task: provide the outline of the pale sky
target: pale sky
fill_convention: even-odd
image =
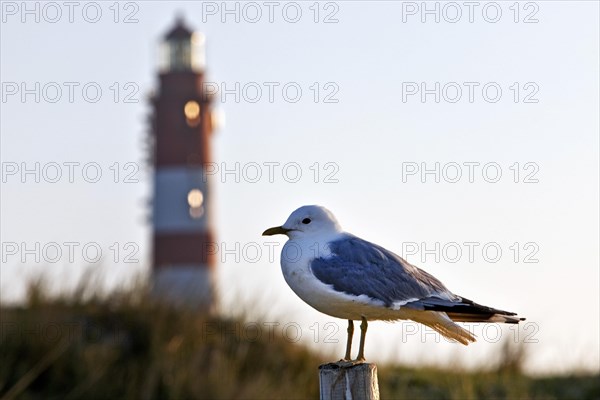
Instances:
[[[274,334],[283,334],[283,327],[299,326],[303,342],[336,358],[343,353],[346,322],[322,315],[302,302],[285,284],[279,266],[279,252],[285,238],[261,238],[264,228],[282,224],[293,210],[308,203],[330,207],[346,230],[394,251],[441,279],[452,291],[483,304],[517,312],[528,319],[518,332],[502,326],[501,338],[518,336],[528,350],[527,370],[537,373],[600,368],[598,162],[599,138],[598,2],[478,2],[471,8],[463,3],[423,2],[326,2],[227,3],[228,14],[220,2],[122,2],[117,14],[112,2],[80,3],[71,9],[61,3],[27,3],[31,13],[22,10],[22,2],[3,2],[1,33],[1,135],[2,187],[0,195],[2,258],[0,274],[3,301],[20,298],[26,277],[44,270],[59,287],[72,283],[87,264],[102,265],[110,287],[148,269],[150,179],[144,144],[150,107],[147,98],[157,88],[158,44],[179,12],[190,26],[207,35],[207,80],[222,88],[215,105],[226,115],[226,125],[214,135],[213,154],[219,170],[215,175],[213,217],[221,250],[217,273],[223,311],[235,313],[242,309],[278,324]],[[413,332],[415,325],[371,323],[365,352],[372,361],[394,360],[406,363],[484,365],[499,347],[495,328],[474,327],[480,342],[465,348]],[[94,249],[102,249],[102,261],[94,261]],[[272,241],[279,243],[272,258],[269,251]],[[63,254],[54,260],[54,242]]]

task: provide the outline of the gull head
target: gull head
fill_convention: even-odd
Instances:
[[[263,236],[269,236],[279,234],[285,234],[291,239],[299,239],[305,237],[327,235],[336,235],[342,231],[340,226],[336,218],[329,210],[324,207],[316,205],[301,206],[291,214],[282,226],[270,228],[263,232]]]

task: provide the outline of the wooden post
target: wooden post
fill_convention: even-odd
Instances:
[[[320,400],[379,400],[379,391],[376,364],[368,363],[359,363],[355,364],[348,362],[333,363],[323,364],[319,366],[320,387]]]

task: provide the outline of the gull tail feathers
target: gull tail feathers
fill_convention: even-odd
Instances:
[[[427,311],[419,315],[419,317],[414,319],[415,321],[423,324],[431,328],[446,338],[452,341],[467,345],[472,342],[476,341],[475,336],[465,329],[456,324],[443,312]]]
[[[489,316],[484,316],[476,314],[461,313],[457,313],[447,312],[448,317],[453,321],[458,322],[481,322],[500,323],[517,324],[521,321],[525,320],[525,318],[518,317],[497,313],[499,314],[493,314]]]
[[[463,297],[459,297],[455,300],[450,300],[434,296],[422,299],[407,304],[407,307],[428,311],[433,311],[444,312],[453,322],[480,322],[516,324],[526,319],[518,316],[515,313],[481,305]]]

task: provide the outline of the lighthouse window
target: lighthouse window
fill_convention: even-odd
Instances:
[[[187,199],[188,199],[188,203],[190,207],[195,208],[201,207],[203,203],[203,193],[198,189],[193,189],[189,191]]]
[[[186,121],[189,126],[194,127],[198,125],[200,121],[200,106],[197,102],[192,100],[187,102],[184,107],[184,114],[186,118]]]
[[[189,206],[189,214],[192,218],[197,219],[201,217],[204,213],[204,209],[203,205],[204,197],[202,191],[198,189],[193,189],[189,191],[187,198]]]

